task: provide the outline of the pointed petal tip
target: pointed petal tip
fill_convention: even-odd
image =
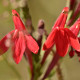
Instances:
[[[16,64],[19,64],[19,62],[16,62]]]
[[[37,54],[39,49],[39,46],[36,51],[35,50],[34,54]]]
[[[16,55],[13,55],[13,59],[16,64],[19,64],[21,60],[20,58],[15,56]]]
[[[68,13],[69,9],[68,7],[64,7],[62,11],[62,13],[66,13],[64,14]]]
[[[15,55],[13,55],[13,59],[16,64],[19,64],[20,60],[18,58],[17,59]]]
[[[14,16],[18,16],[19,18],[19,15],[17,11],[13,9],[12,12],[13,17]]]
[[[20,60],[16,59],[14,59],[15,63],[18,64],[20,63]]]

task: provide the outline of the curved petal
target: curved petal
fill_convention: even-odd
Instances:
[[[16,10],[12,10],[13,18],[14,23],[15,27],[15,29],[21,30],[25,30],[26,29],[22,21],[21,20],[19,15]]]
[[[19,34],[19,38],[17,37],[13,39],[13,44],[12,48],[13,52],[13,58],[17,64],[21,61],[23,55],[26,47],[25,46],[25,41],[24,37],[23,32],[20,31]]]
[[[66,28],[65,27],[66,34],[67,32],[68,39],[70,44],[75,50],[80,51],[80,44],[78,39],[71,30],[70,30]]]
[[[57,32],[56,36],[57,36],[55,40],[56,47],[57,51],[58,54],[63,57],[64,56],[67,54],[69,46],[67,35],[64,30],[61,30],[61,29]]]
[[[78,35],[80,27],[80,17],[70,28],[70,29],[75,35],[76,37]]]
[[[37,54],[39,49],[39,47],[37,43],[32,37],[31,35],[25,35],[26,40],[26,44],[29,49],[29,50],[35,54]]]
[[[0,55],[4,54],[8,49],[10,45],[11,36],[14,31],[14,30],[10,32],[0,40]]]
[[[56,21],[52,29],[56,28],[57,27],[64,27],[64,26],[66,22],[67,17],[69,9],[68,7],[65,7],[62,11],[60,15]]]
[[[43,50],[46,50],[52,47],[55,41],[55,37],[58,29],[56,28],[53,30],[52,31],[49,35],[43,46]]]

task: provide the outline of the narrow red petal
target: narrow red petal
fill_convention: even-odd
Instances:
[[[14,31],[15,30],[12,31],[5,36],[4,35],[3,39],[0,40],[0,55],[4,54],[8,49],[10,45],[10,42],[12,34]]]
[[[16,63],[18,64],[21,60],[24,53],[26,47],[25,46],[25,41],[24,37],[23,32],[20,31],[19,34],[19,39],[17,36],[14,40],[13,38],[13,48],[12,46],[13,53],[13,57]]]
[[[58,27],[64,27],[66,22],[67,17],[69,8],[67,7],[65,7],[62,11],[60,15],[56,21],[53,27],[53,28]]]
[[[30,51],[36,54],[38,53],[39,47],[37,43],[32,37],[31,35],[25,35],[26,40],[26,44]]]
[[[80,17],[70,28],[70,29],[75,35],[76,37],[78,35],[80,27]]]
[[[52,47],[55,41],[55,37],[58,30],[56,27],[55,29],[53,29],[51,33],[49,35],[43,46],[43,50],[46,50]]]
[[[66,55],[68,51],[69,45],[67,37],[67,35],[64,30],[63,28],[63,30],[61,29],[57,32],[56,36],[57,36],[55,41],[57,52],[61,57],[62,55],[62,57]]]
[[[21,20],[19,15],[16,10],[12,10],[13,18],[14,23],[15,27],[15,29],[21,30],[25,30],[25,27],[22,21]]]
[[[65,29],[65,30],[67,34],[69,41],[70,44],[75,50],[80,51],[80,46],[78,38],[76,37],[72,31],[66,28]]]

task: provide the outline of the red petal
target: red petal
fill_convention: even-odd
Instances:
[[[21,30],[25,30],[25,27],[22,21],[21,20],[19,15],[16,10],[12,10],[13,18],[14,23],[15,27],[15,29]]]
[[[78,35],[80,27],[80,17],[70,28],[70,29],[75,35],[76,37]]]
[[[26,44],[30,51],[36,54],[38,53],[39,47],[37,43],[31,36],[32,35],[25,35],[26,41],[27,44]]]
[[[17,64],[21,61],[23,54],[25,50],[25,41],[24,37],[23,32],[20,31],[19,34],[19,38],[16,37],[13,41],[14,43],[13,48],[12,46],[13,52],[13,57],[15,61]]]
[[[12,37],[14,40],[18,37],[19,37],[19,30],[15,29],[14,33]]]
[[[68,36],[69,42],[71,45],[75,50],[80,51],[80,45],[78,39],[71,30],[67,29],[66,27],[65,30]]]
[[[68,9],[69,11],[68,7],[65,7],[62,11],[60,15],[56,21],[53,27],[53,28],[58,27],[64,27],[64,25],[65,25],[68,13]]]
[[[43,46],[43,50],[46,50],[52,47],[55,41],[55,37],[58,29],[56,28],[54,29],[53,29],[51,33],[49,35]]]
[[[4,54],[8,49],[10,45],[9,46],[10,42],[9,42],[11,40],[11,36],[14,31],[15,30],[12,31],[6,35],[3,39],[0,40],[0,55]],[[8,43],[9,43],[9,44],[8,45]],[[8,41],[8,40],[9,40],[9,41]]]
[[[65,56],[67,54],[69,46],[68,42],[67,35],[64,30],[60,29],[57,33],[56,36],[57,36],[55,41],[56,45],[57,53],[61,56]]]

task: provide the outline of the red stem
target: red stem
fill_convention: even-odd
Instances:
[[[53,68],[54,68],[58,61],[59,61],[60,57],[56,52],[47,70],[43,78],[41,79],[43,80],[48,77],[48,76]]]
[[[45,61],[51,50],[52,49],[47,49],[49,50],[45,51],[44,55],[41,62],[41,65],[43,65]]]

